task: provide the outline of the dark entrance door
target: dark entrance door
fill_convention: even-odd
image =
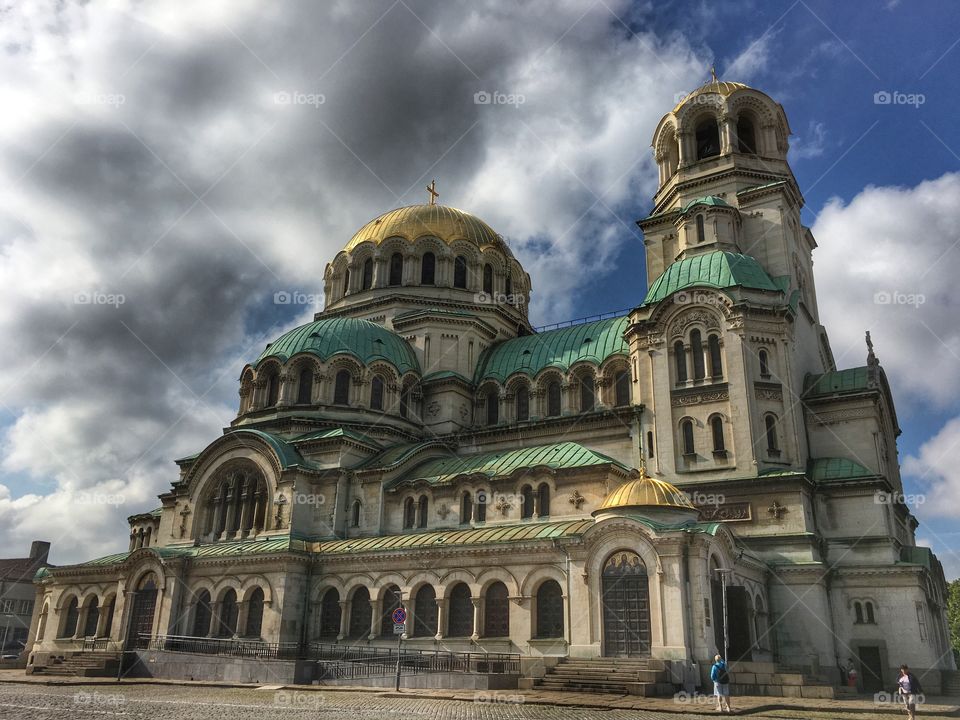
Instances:
[[[157,586],[154,576],[151,574],[142,579],[134,595],[128,638],[128,646],[135,647],[139,637],[143,635],[148,636],[152,635],[154,617],[157,599]]]
[[[748,661],[752,660],[750,627],[751,619],[749,609],[749,599],[745,588],[741,586],[727,586],[728,619],[730,640],[729,645],[729,660],[733,662],[740,661]]]
[[[611,656],[649,655],[651,642],[648,580],[645,567],[637,554],[626,551],[615,552],[607,561],[602,572],[602,602],[604,633],[604,655]]]
[[[876,646],[861,646],[858,652],[860,664],[860,677],[864,693],[876,693],[884,689],[883,680],[882,664],[880,648]]]

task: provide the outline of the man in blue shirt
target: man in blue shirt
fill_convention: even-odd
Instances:
[[[710,677],[714,685],[714,693],[717,699],[717,711],[733,713],[729,701],[730,689],[729,685],[730,681],[727,666],[722,657],[719,654],[715,656],[714,663],[711,669]]]

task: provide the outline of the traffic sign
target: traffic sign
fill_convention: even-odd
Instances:
[[[406,622],[407,614],[404,608],[398,606],[393,612],[391,616],[394,622],[398,624],[402,624]]]
[[[405,631],[405,625],[402,623],[394,624],[394,635],[402,635]]]

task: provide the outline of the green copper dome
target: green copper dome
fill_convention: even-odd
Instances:
[[[681,214],[685,214],[694,207],[700,205],[715,207],[721,207],[732,208],[725,200],[717,196],[703,196],[686,203],[681,211]]]
[[[326,360],[336,354],[349,354],[367,366],[378,359],[391,363],[402,374],[411,370],[419,372],[419,365],[412,347],[402,338],[378,324],[362,319],[334,317],[318,320],[291,330],[266,347],[254,364],[258,365],[267,358],[272,357],[285,361],[299,353],[308,352]]]
[[[690,287],[700,287],[704,286],[719,289],[738,287],[779,292],[780,288],[772,280],[756,259],[743,254],[721,251],[717,251],[684,259],[670,265],[651,286],[641,306],[648,306],[661,301],[675,292]]]

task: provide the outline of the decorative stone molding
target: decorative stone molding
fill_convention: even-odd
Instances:
[[[700,520],[710,522],[716,521],[727,522],[743,522],[752,520],[752,507],[750,502],[742,502],[740,503],[723,503],[704,505],[698,505],[697,509],[700,515]]]
[[[714,391],[705,390],[703,391],[690,393],[674,394],[671,399],[672,406],[677,407],[682,407],[695,405],[703,403],[726,401],[729,400],[729,393],[727,389]]]

